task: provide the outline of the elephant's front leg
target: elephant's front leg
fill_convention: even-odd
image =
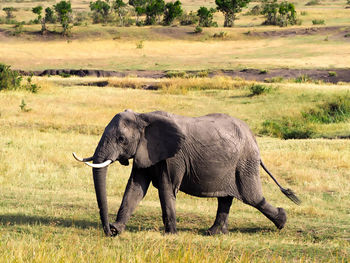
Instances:
[[[138,204],[143,198],[146,194],[150,183],[150,179],[146,172],[146,169],[141,169],[133,168],[132,172],[125,190],[122,202],[117,215],[116,222],[110,224],[111,230],[113,235],[117,235],[121,233],[125,228],[125,226],[130,217]]]
[[[159,183],[158,190],[160,200],[162,211],[162,217],[165,229],[165,233],[175,233],[177,232],[176,227],[176,209],[175,211],[176,198],[175,193],[173,189],[173,185],[170,178],[169,174],[165,170],[161,175],[159,179]]]

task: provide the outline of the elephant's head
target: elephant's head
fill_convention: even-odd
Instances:
[[[82,159],[73,154],[78,161],[82,161],[93,168],[93,176],[97,200],[100,211],[100,215],[105,234],[112,235],[108,221],[108,210],[106,192],[106,180],[107,166],[113,162],[118,161],[123,165],[129,165],[129,159],[134,159],[134,166],[137,168],[146,168],[175,155],[180,148],[184,138],[184,136],[179,127],[172,119],[164,114],[158,112],[143,114],[134,113],[130,109],[116,115],[107,126],[92,157]],[[93,161],[92,165],[89,161]]]

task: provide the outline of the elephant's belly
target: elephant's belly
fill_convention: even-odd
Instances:
[[[206,163],[204,167],[198,167],[193,166],[191,170],[186,173],[183,178],[181,183],[180,190],[188,194],[201,197],[213,197],[232,196],[236,197],[239,196],[238,193],[235,180],[235,167],[232,163],[218,162],[213,163]]]

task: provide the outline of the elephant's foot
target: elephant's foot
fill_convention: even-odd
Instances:
[[[120,234],[124,231],[125,228],[125,224],[117,223],[119,222],[113,222],[115,223],[110,223],[110,229],[112,233],[111,237],[112,236],[116,236]]]
[[[287,220],[287,216],[285,210],[282,208],[278,207],[277,210],[278,208],[278,213],[277,217],[273,220],[274,223],[278,229],[282,229],[284,226]]]
[[[226,224],[224,225],[216,225],[214,224],[213,226],[209,228],[206,232],[206,234],[212,236],[212,235],[223,234],[227,234],[228,232],[227,226]]]

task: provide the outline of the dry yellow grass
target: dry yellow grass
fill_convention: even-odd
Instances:
[[[285,198],[267,175],[262,172],[262,179],[265,196],[274,204],[286,208],[290,220],[283,231],[276,231],[269,221],[254,209],[235,201],[230,216],[230,234],[211,237],[203,236],[204,231],[213,223],[217,203],[215,199],[196,198],[180,193],[177,200],[178,236],[164,236],[157,190],[152,187],[132,217],[124,234],[114,239],[103,238],[100,226],[90,169],[72,159],[71,152],[76,151],[81,155],[91,155],[105,126],[114,114],[127,108],[140,112],[145,112],[159,109],[185,115],[196,116],[212,112],[225,112],[244,119],[254,127],[258,127],[262,117],[276,114],[283,107],[287,110],[311,102],[319,92],[330,95],[342,92],[350,87],[341,85],[342,91],[331,85],[313,86],[310,92],[308,85],[281,84],[278,97],[272,94],[256,98],[246,98],[247,92],[244,88],[234,88],[230,90],[190,90],[184,95],[165,94],[161,91],[150,91],[104,87],[85,87],[68,84],[80,82],[79,78],[65,79],[54,78],[35,78],[36,82],[45,86],[37,95],[22,91],[0,92],[0,163],[0,261],[5,262],[60,262],[64,261],[85,262],[241,262],[331,261],[336,262],[347,261],[350,255],[348,214],[350,185],[349,161],[350,155],[349,140],[293,140],[285,141],[266,137],[258,138],[263,160],[280,182],[296,191],[304,203],[299,208]],[[131,168],[113,164],[109,170],[107,188],[111,220],[119,205]],[[299,102],[292,96],[297,90],[309,96],[308,101]],[[30,112],[21,112],[19,105],[23,98],[26,102]],[[175,80],[173,85],[183,85],[194,80]],[[199,85],[213,80],[197,80]],[[118,85],[118,79],[109,80]],[[270,100],[275,100],[275,105],[271,105]],[[62,85],[57,86],[58,80]]]
[[[136,48],[137,40],[96,40],[84,41],[74,40],[70,41],[60,40],[46,42],[15,40],[3,41],[0,46],[0,61],[18,69],[31,70],[53,68],[86,68],[115,70],[136,69],[179,69],[183,70],[206,69],[221,69],[247,67],[263,68],[280,67],[311,68],[342,68],[349,67],[349,61],[344,59],[350,52],[350,46],[336,40],[324,41],[325,36],[315,36],[303,37],[299,36],[294,38],[266,39],[248,39],[220,41],[209,40],[205,41],[169,40],[160,41],[150,40],[144,41],[144,46],[141,50]]]

